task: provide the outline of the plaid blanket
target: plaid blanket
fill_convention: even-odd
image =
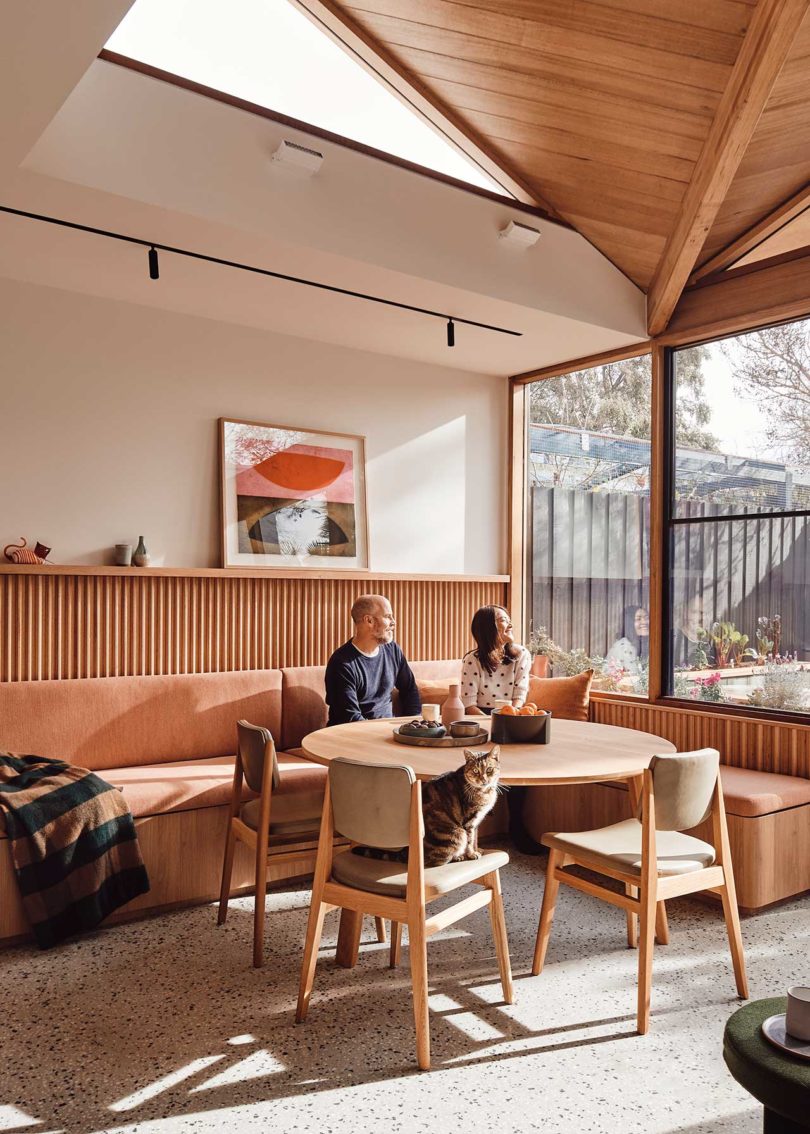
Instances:
[[[35,756],[0,753],[0,802],[23,903],[39,948],[47,949],[76,933],[97,926],[108,914],[150,888],[137,840],[134,821],[120,791],[89,771],[61,761]]]

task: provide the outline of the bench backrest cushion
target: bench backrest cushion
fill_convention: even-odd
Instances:
[[[328,710],[325,700],[324,666],[307,666],[282,669],[283,687],[283,715],[281,748],[285,750],[297,749],[306,734],[326,726]],[[431,661],[417,661],[410,664],[420,688],[429,689],[432,700],[435,696],[437,686],[447,688],[451,682],[459,682],[461,662],[457,659]],[[397,696],[394,692],[394,713],[398,712]]]
[[[459,684],[461,679],[461,661],[457,659],[442,659],[429,661],[417,661],[410,664],[418,685],[423,703],[437,703],[441,705],[449,694],[449,684]],[[393,696],[393,706],[395,715],[400,715],[397,692]]]
[[[325,666],[287,667],[281,670],[284,707],[280,748],[288,751],[299,747],[304,736],[325,726],[327,722],[328,710],[325,700]]]
[[[281,733],[281,670],[253,670],[210,674],[38,681],[0,684],[0,750],[63,759],[91,770],[231,755],[236,751],[236,722],[241,718],[268,728],[275,738]]]

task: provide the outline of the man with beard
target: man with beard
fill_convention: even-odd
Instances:
[[[355,631],[351,639],[333,653],[327,665],[325,674],[326,700],[329,706],[328,725],[334,725],[367,719],[393,717],[392,692],[395,687],[399,694],[401,715],[418,716],[421,711],[421,700],[414,676],[399,645],[394,640],[395,620],[389,600],[382,595],[361,595],[352,606],[351,615]]]

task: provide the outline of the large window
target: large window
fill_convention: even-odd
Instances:
[[[649,627],[649,506],[651,377],[648,355],[536,382],[527,388],[528,444],[527,476],[529,609],[531,621],[531,648],[547,658],[552,676],[565,676],[594,668],[596,689],[642,695],[647,691]]]
[[[701,702],[716,702],[753,708],[810,713],[810,320],[776,327],[673,353],[672,444],[667,512],[669,589],[667,693]],[[687,422],[694,426],[692,437],[685,437]]]

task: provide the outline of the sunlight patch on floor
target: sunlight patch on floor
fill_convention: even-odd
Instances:
[[[464,1035],[477,1042],[495,1042],[503,1039],[503,1033],[464,1006],[446,995],[436,994],[429,997],[430,1010],[440,1016],[443,1022],[459,1030]]]
[[[124,1112],[137,1108],[153,1098],[190,1078],[223,1059],[225,1055],[216,1055],[199,1058],[156,1081],[111,1104],[108,1108],[114,1112]]]
[[[245,1081],[264,1077],[284,1071],[286,1067],[266,1050],[259,1050],[252,1053],[234,1065],[223,1070],[204,1082],[192,1088],[190,1094],[240,1083]]]

